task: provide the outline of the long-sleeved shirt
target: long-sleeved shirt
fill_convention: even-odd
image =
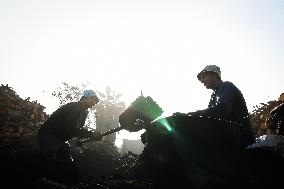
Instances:
[[[242,148],[255,142],[255,136],[251,126],[250,118],[244,97],[240,90],[231,82],[225,81],[227,82],[221,82],[214,91],[211,96],[211,98],[207,109],[203,110],[199,112],[202,116],[212,117],[235,122],[240,124],[241,142]]]
[[[71,102],[64,105],[62,106],[50,115],[50,116],[42,125],[39,130],[39,135],[52,135],[59,139],[63,141],[66,141],[74,137],[86,137],[90,136],[90,132],[83,128],[84,125],[87,117],[88,111],[85,109],[83,109],[79,102]]]

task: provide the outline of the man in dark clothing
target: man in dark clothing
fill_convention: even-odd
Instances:
[[[252,129],[249,115],[245,100],[240,90],[232,83],[227,81],[223,82],[221,79],[221,72],[219,67],[215,65],[207,65],[197,76],[198,80],[208,89],[212,89],[213,91],[209,104],[207,109],[197,111],[192,114],[208,117],[215,118],[220,118],[220,119],[234,122],[240,125],[241,143],[241,147],[243,148],[255,142],[255,137]]]
[[[266,119],[265,123],[267,127],[268,128],[274,132],[278,135],[280,135],[284,136],[284,102],[282,103],[271,110],[267,118]]]
[[[50,115],[50,117],[43,123],[38,132],[39,142],[40,151],[46,162],[60,162],[64,164],[72,163],[71,151],[70,147],[67,142],[69,140],[75,137],[82,138],[90,138],[96,141],[103,139],[100,132],[94,131],[89,131],[83,128],[88,114],[88,108],[90,108],[99,102],[99,100],[96,94],[93,90],[85,90],[82,97],[81,97],[80,101],[67,103],[67,104],[62,106]]]

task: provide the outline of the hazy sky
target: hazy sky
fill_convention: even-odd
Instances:
[[[206,108],[212,91],[206,89],[196,78],[196,74],[207,64],[216,64],[220,66],[222,71],[222,79],[232,81],[243,92],[250,110],[259,103],[277,99],[284,90],[284,0],[138,0],[0,0],[0,57],[1,71],[0,78],[1,84],[9,84],[22,98],[29,97],[45,106],[48,113],[54,111],[57,106],[57,101],[49,94],[42,92],[54,89],[63,81],[72,84],[90,83],[90,87],[101,90],[107,85],[120,92],[124,93],[124,98],[128,104],[140,95],[140,91],[156,100],[166,112],[170,114],[177,111],[186,112]]]

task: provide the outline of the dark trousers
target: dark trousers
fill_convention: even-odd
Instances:
[[[55,137],[51,135],[39,135],[39,143],[40,151],[42,159],[42,170],[43,176],[45,176],[51,179],[60,183],[69,184],[74,184],[78,182],[79,177],[78,166],[76,162],[72,159],[71,153],[71,149],[68,143]]]

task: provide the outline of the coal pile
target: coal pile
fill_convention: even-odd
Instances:
[[[151,127],[147,127],[147,131],[143,134],[142,139],[145,145],[144,150],[140,156],[139,163],[137,163],[135,174],[140,178],[152,180],[154,188],[161,188],[169,186],[185,186],[193,188],[201,188],[208,184],[212,185],[220,181],[218,184],[227,185],[226,181],[229,181],[233,175],[233,171],[236,170],[235,166],[239,152],[240,140],[237,134],[239,130],[237,126],[229,122],[223,122],[219,120],[206,118],[194,117],[182,115],[163,118],[153,123]]]
[[[217,119],[182,115],[174,115],[169,117],[161,119],[152,124],[152,127],[147,127],[147,131],[142,135],[142,140],[145,144],[144,150],[140,156],[134,168],[134,174],[137,178],[146,180],[149,179],[153,185],[153,188],[173,188],[184,187],[200,189],[207,188],[277,188],[281,184],[281,177],[283,170],[283,159],[278,152],[261,148],[244,150],[240,148],[239,125],[234,123]]]

